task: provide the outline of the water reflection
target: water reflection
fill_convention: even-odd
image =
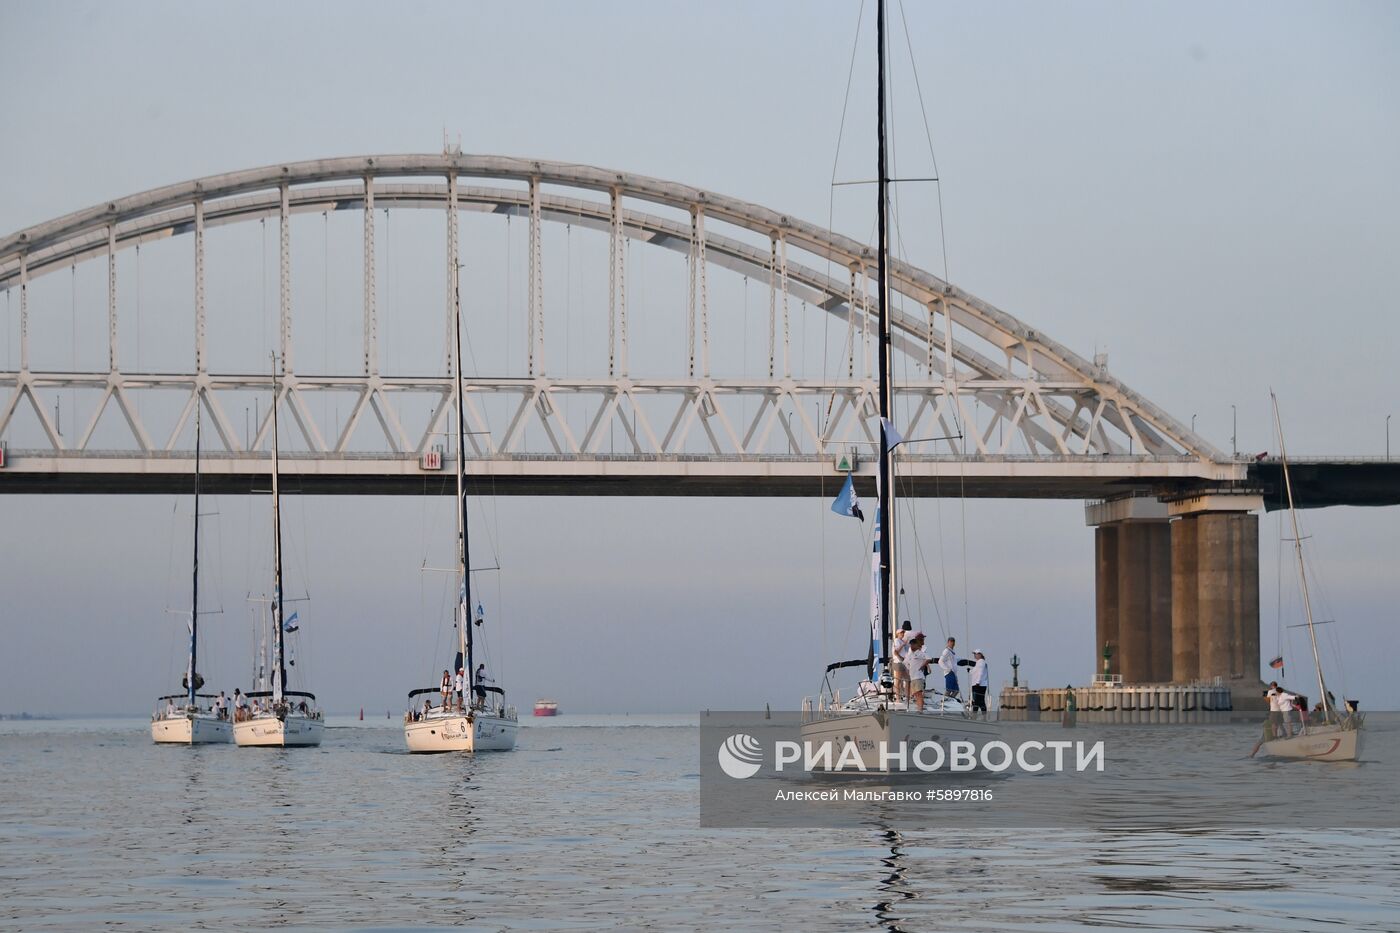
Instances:
[[[476,768],[476,756],[451,754],[443,757],[451,761],[450,770],[461,768],[461,777],[450,785],[446,796],[444,812],[447,818],[441,823],[442,839],[439,848],[452,883],[452,889],[457,892],[470,890],[469,876],[475,866],[476,857],[470,843],[477,830],[479,819],[472,799],[475,793],[473,779]]]
[[[908,856],[905,850],[905,840],[902,832],[890,826],[885,826],[878,832],[878,843],[890,853],[879,860],[885,872],[879,877],[880,898],[872,908],[878,921],[877,928],[895,933],[903,933],[907,929],[895,910],[905,901],[915,899],[919,896],[908,880],[909,867]]]

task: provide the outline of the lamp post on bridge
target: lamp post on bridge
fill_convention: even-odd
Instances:
[[[1194,435],[1195,431],[1195,426],[1197,414],[1193,413],[1191,417],[1191,431]]]
[[[1238,452],[1237,445],[1237,410],[1235,404],[1231,404],[1232,414],[1232,457],[1237,456]]]
[[[1388,413],[1385,420],[1385,458],[1388,462],[1390,458],[1389,425],[1392,415]]]

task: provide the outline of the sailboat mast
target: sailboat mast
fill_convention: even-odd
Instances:
[[[1313,615],[1311,607],[1302,548],[1302,540],[1296,515],[1285,443],[1276,395],[1271,391],[1275,422],[1279,438],[1283,472],[1300,578],[1307,623],[1319,686],[1320,701],[1322,702],[1325,716],[1330,716],[1331,708],[1327,695],[1316,637]]]
[[[196,695],[197,645],[199,570],[199,499],[201,480],[200,466],[201,448],[201,419],[200,402],[196,399],[196,461],[194,493],[193,546],[192,586],[192,603],[190,627],[190,646],[187,678],[188,690],[188,704],[195,707],[197,701]]]
[[[284,649],[282,573],[282,548],[280,522],[278,439],[278,387],[275,354],[273,360],[272,441],[272,493],[274,548],[274,579],[273,612],[275,667],[276,680],[273,686],[273,700],[280,704],[284,698],[287,680]]]
[[[459,269],[454,267],[452,275],[454,295],[453,316],[455,342],[453,391],[455,396],[457,456],[456,483],[460,581],[459,588],[459,626],[460,648],[466,668],[468,687],[474,686],[475,668],[471,633],[469,555],[467,503],[465,489],[465,435],[464,402],[462,388],[462,366]]]
[[[888,180],[886,145],[886,118],[885,1],[877,2],[878,118],[878,172],[877,179],[878,253],[877,262],[879,414],[883,420],[891,417],[887,263],[888,207]],[[882,681],[891,679],[889,669],[892,605],[892,557],[895,546],[895,518],[892,506],[891,455],[882,419],[880,437],[878,517],[881,533],[880,568],[880,625]]]

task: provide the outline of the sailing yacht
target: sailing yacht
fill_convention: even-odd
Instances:
[[[1306,722],[1299,734],[1282,737],[1275,735],[1272,722],[1265,722],[1265,735],[1252,754],[1275,758],[1332,761],[1355,761],[1361,752],[1363,715],[1355,710],[1352,704],[1341,710],[1336,709],[1326,686],[1319,653],[1302,549],[1302,538],[1299,529],[1277,399],[1271,392],[1276,429],[1279,437],[1282,465],[1306,619],[1316,671],[1321,710],[1307,714]]]
[[[911,748],[928,740],[947,747],[952,741],[971,742],[976,749],[997,738],[1001,730],[995,722],[971,718],[959,699],[930,690],[923,708],[896,696],[890,671],[892,626],[896,608],[892,601],[892,570],[895,554],[893,452],[889,430],[892,408],[888,270],[888,183],[885,123],[885,2],[877,2],[878,196],[877,309],[880,435],[878,473],[878,508],[876,513],[871,636],[867,657],[832,663],[826,668],[823,689],[815,704],[810,697],[803,701],[802,742],[817,756],[830,746],[832,762],[847,759],[853,746],[867,772],[889,770],[881,751],[904,742]],[[843,702],[831,676],[842,669],[864,667],[866,676],[853,696]]]
[[[272,429],[272,505],[274,548],[274,583],[271,621],[274,638],[271,690],[249,691],[246,696],[254,705],[247,710],[235,710],[234,739],[238,746],[281,747],[320,746],[324,729],[324,717],[312,693],[287,690],[286,627],[283,612],[283,587],[279,484],[278,387],[274,360],[271,419]]]
[[[515,748],[518,729],[517,709],[506,705],[503,688],[478,681],[472,628],[467,505],[465,486],[465,446],[464,401],[462,396],[460,295],[457,280],[458,270],[452,269],[454,294],[453,317],[455,339],[452,361],[454,371],[453,386],[456,427],[456,507],[459,589],[455,614],[459,648],[453,669],[462,671],[463,691],[454,694],[449,688],[456,683],[449,670],[443,686],[415,689],[408,694],[410,709],[405,715],[405,738],[409,752],[488,751],[509,751]],[[434,695],[441,696],[440,706],[434,707],[430,703]],[[422,706],[415,708],[423,696]]]
[[[189,644],[187,665],[182,683],[185,693],[159,697],[151,725],[152,740],[158,744],[198,744],[227,743],[232,741],[232,725],[226,717],[227,713],[211,708],[211,704],[200,705],[200,700],[216,700],[216,695],[197,693],[204,681],[197,671],[199,599],[199,497],[201,481],[201,418],[196,408],[192,583],[192,606],[189,619]]]

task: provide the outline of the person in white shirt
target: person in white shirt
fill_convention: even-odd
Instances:
[[[910,697],[909,688],[910,675],[905,663],[905,654],[908,649],[908,641],[912,634],[912,624],[907,620],[901,624],[900,630],[896,632],[892,641],[891,654],[891,667],[896,699],[908,701]]]
[[[246,718],[247,702],[246,696],[241,693],[241,688],[236,688],[234,695],[234,713],[235,721],[241,721]]]
[[[938,666],[943,673],[945,686],[944,693],[948,696],[954,698],[960,698],[960,691],[958,677],[956,671],[958,660],[955,650],[956,638],[949,637],[938,661]]]
[[[215,709],[217,718],[222,719],[227,718],[227,708],[228,704],[227,699],[223,691],[220,692],[215,702]]]
[[[486,691],[483,685],[496,683],[487,673],[484,662],[479,664],[475,672],[473,682],[473,690],[476,701],[480,706],[485,707],[486,703]]]
[[[970,667],[969,679],[971,688],[972,711],[986,713],[986,694],[989,681],[988,665],[982,652],[974,649],[973,653],[975,660],[962,660],[957,663],[961,666]]]
[[[169,718],[173,718],[176,714],[176,708],[172,699],[168,699],[167,702],[166,716]]]
[[[1290,716],[1295,700],[1293,696],[1282,689],[1276,681],[1270,683],[1269,689],[1265,695],[1269,699],[1270,720],[1274,737],[1287,737],[1292,735]]]
[[[457,707],[460,709],[465,705],[465,668],[459,667],[454,680],[454,689]]]
[[[908,690],[911,702],[917,702],[919,710],[923,711],[925,704],[925,676],[931,664],[924,650],[924,637],[922,633],[917,633],[908,639],[904,655],[908,678]]]

